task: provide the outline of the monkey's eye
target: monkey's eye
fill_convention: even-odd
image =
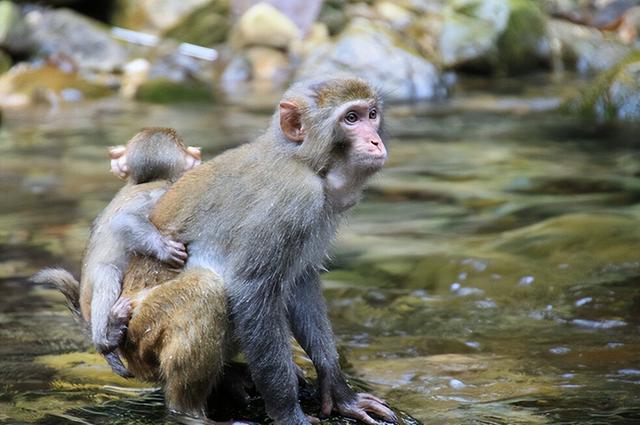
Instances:
[[[354,111],[349,111],[345,116],[345,118],[344,118],[347,123],[352,124],[356,123],[358,120],[358,114]]]
[[[369,119],[373,119],[372,120],[377,118],[377,111],[376,109],[372,109],[369,113]]]

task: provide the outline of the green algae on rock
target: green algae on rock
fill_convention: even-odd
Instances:
[[[610,69],[600,74],[590,86],[584,92],[568,102],[566,106],[570,110],[575,112],[588,119],[595,119],[602,123],[608,123],[616,121],[623,121],[640,122],[640,52],[636,51],[631,53]]]
[[[203,83],[193,82],[189,83],[183,82],[175,82],[165,78],[157,78],[146,81],[139,86],[136,92],[135,97],[137,100],[154,103],[187,102],[191,101],[202,102],[210,101],[215,98],[214,90],[209,86]]]

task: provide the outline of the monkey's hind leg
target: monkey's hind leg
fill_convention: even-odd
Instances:
[[[134,308],[134,313],[129,325],[128,340],[136,345],[139,359],[154,359],[151,363],[159,366],[159,377],[163,384],[167,409],[204,419],[208,395],[220,375],[225,361],[225,339],[227,335],[228,322],[226,294],[222,280],[217,274],[203,269],[189,269],[174,279],[153,288],[141,302],[139,306]],[[129,363],[137,377],[135,359]]]

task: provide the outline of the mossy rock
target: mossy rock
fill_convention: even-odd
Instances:
[[[106,96],[114,92],[108,87],[83,79],[80,74],[72,72],[65,72],[54,66],[46,64],[42,66],[34,66],[22,63],[17,65],[0,77],[0,104],[10,107],[15,106],[22,106],[43,101],[43,103],[72,100],[83,98],[96,98]]]
[[[214,0],[201,7],[196,9],[185,17],[176,25],[165,32],[163,36],[180,41],[205,46],[210,46],[224,42],[227,38],[230,27],[229,6],[228,1]]]
[[[135,97],[137,100],[155,103],[192,102],[201,102],[212,101],[215,97],[213,89],[205,84],[194,82],[183,82],[181,83],[162,78],[146,81],[139,87]]]
[[[4,73],[10,69],[12,65],[12,61],[10,56],[4,52],[0,50],[0,74]]]
[[[323,4],[318,20],[320,22],[325,24],[329,31],[329,35],[335,35],[341,32],[348,24],[348,19],[344,9],[344,2],[337,0],[326,0]]]
[[[565,104],[565,109],[575,113],[589,120],[595,120],[601,123],[607,123],[615,121],[625,121],[640,122],[640,51],[634,51],[609,70],[600,74],[584,92]]]
[[[527,72],[539,66],[542,59],[538,47],[546,34],[546,17],[537,3],[527,0],[510,0],[511,11],[506,29],[500,36],[497,42],[499,60],[497,64],[497,71],[510,74]]]

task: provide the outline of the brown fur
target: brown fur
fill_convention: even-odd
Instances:
[[[313,87],[316,92],[317,105],[322,108],[329,107],[335,107],[343,103],[359,99],[378,99],[377,93],[373,90],[369,84],[362,80],[353,79],[351,80],[337,82],[338,86],[333,82],[330,84],[319,84]]]
[[[130,369],[136,376],[146,380],[163,382],[166,397],[171,407],[171,401],[179,399],[181,408],[186,413],[198,416],[203,415],[201,400],[203,394],[207,394],[222,371],[228,324],[226,304],[219,301],[225,298],[223,282],[220,277],[207,270],[192,268],[173,279],[142,292],[137,291],[134,297],[134,314],[129,324],[128,335],[122,351]],[[130,279],[135,279],[137,271],[152,272],[152,277],[169,276],[165,273],[153,274],[158,268],[153,265],[154,261],[148,258],[139,260],[131,268],[136,271],[128,276],[127,291],[132,290],[135,285]],[[125,291],[125,296],[134,294]]]

